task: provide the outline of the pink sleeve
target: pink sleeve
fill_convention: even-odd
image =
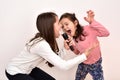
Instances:
[[[94,30],[97,36],[102,37],[104,37],[107,36],[105,37],[109,36],[110,33],[109,32],[105,27],[98,22],[94,20],[89,26]]]

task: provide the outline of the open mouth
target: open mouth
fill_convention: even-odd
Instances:
[[[71,35],[71,30],[67,30],[66,33],[69,35]]]

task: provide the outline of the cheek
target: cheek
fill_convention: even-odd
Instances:
[[[54,27],[55,36],[57,39],[60,35],[60,32],[59,34],[60,29],[57,25],[55,29]]]
[[[73,37],[75,34],[76,28],[75,26],[71,28],[72,34]]]

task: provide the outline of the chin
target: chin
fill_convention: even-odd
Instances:
[[[57,37],[55,38],[59,38],[60,34],[59,34],[55,36]]]

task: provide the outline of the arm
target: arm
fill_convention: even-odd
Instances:
[[[89,26],[93,29],[96,35],[100,37],[105,37],[109,36],[109,31],[102,25],[96,21],[94,20]]]
[[[93,11],[92,10],[88,10],[90,11],[87,11],[87,15],[88,13],[87,17],[84,17],[85,21],[86,21],[91,25],[89,25],[93,31],[94,31],[96,35],[100,37],[107,36],[109,35],[109,31],[102,25],[96,21],[94,20],[94,16],[95,16]]]
[[[75,66],[75,65],[80,63],[86,60],[86,54],[83,54],[76,57],[67,61],[64,60],[54,53],[51,49],[49,45],[46,41],[43,41],[39,42],[35,47],[34,45],[34,49],[33,52],[36,53],[41,57],[48,61],[57,67],[61,69],[67,70]]]

